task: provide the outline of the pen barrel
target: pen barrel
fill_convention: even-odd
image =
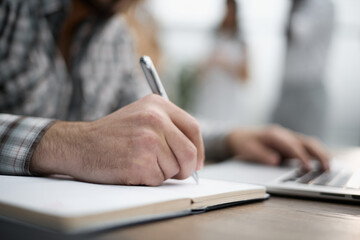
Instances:
[[[144,56],[140,58],[140,64],[143,71],[150,87],[153,93],[161,96],[168,100],[169,100],[168,96],[166,93],[165,88],[164,88],[157,72],[150,57],[146,56]]]

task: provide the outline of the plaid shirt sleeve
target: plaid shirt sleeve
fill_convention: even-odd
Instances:
[[[54,122],[54,120],[40,118],[16,116],[17,115],[0,114],[0,174],[17,175],[31,175],[29,168],[31,158],[35,148],[46,131]]]

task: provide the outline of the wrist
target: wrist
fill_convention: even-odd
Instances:
[[[242,134],[240,129],[236,128],[229,132],[229,133],[226,137],[225,141],[227,150],[231,155],[232,156],[237,155],[238,153],[236,146],[239,142],[239,136],[243,135]]]
[[[33,173],[42,175],[59,174],[68,175],[72,176],[72,174],[77,168],[76,160],[80,155],[80,148],[82,132],[85,123],[77,122],[62,122],[60,121],[55,123],[49,128],[40,141],[33,154],[30,164],[30,171]]]
[[[246,151],[246,147],[247,143],[259,138],[261,134],[261,130],[260,132],[259,129],[253,128],[236,128],[229,133],[226,139],[226,144],[229,152],[233,155],[239,156],[240,157],[242,156],[244,151]]]

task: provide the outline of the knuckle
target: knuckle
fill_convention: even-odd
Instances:
[[[156,133],[149,131],[147,131],[147,132],[143,134],[144,135],[140,138],[141,142],[141,145],[146,146],[154,146],[158,144],[159,144],[159,139],[157,135],[156,134]]]
[[[157,111],[156,110],[149,107],[147,110],[141,112],[141,119],[144,124],[147,125],[158,127],[162,127],[164,124],[164,120],[162,115]]]

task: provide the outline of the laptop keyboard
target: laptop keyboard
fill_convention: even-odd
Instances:
[[[287,182],[293,182],[310,185],[317,185],[334,187],[354,189],[360,189],[360,169],[354,172],[346,171],[333,171],[327,172],[319,170],[314,170],[307,172],[298,170],[300,171],[296,171],[294,175],[282,181]]]

